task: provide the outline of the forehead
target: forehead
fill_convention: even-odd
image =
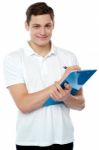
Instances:
[[[49,14],[45,14],[43,15],[38,15],[36,16],[32,15],[31,18],[30,23],[37,24],[43,24],[52,23],[53,22]]]

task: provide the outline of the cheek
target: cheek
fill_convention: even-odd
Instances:
[[[49,36],[52,35],[52,30],[47,30],[47,32],[46,32]]]
[[[38,33],[37,31],[31,30],[30,32],[31,36],[35,37]]]

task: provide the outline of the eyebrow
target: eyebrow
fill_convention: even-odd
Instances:
[[[33,24],[31,25],[33,26],[41,26],[41,24],[35,23]],[[47,25],[51,25],[51,23],[46,23],[45,26]]]

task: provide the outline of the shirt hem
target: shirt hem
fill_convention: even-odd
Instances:
[[[67,144],[75,141],[73,140],[75,139],[67,139],[69,140],[59,141],[51,141],[53,142],[49,141],[51,142],[42,143],[38,143],[31,141],[26,142],[24,141],[16,141],[16,145],[27,146],[38,146],[42,147],[49,146],[55,144],[61,144],[59,145]]]

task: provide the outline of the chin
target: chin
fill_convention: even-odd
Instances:
[[[49,43],[39,44],[41,43],[37,44],[38,46],[43,47],[47,45]]]
[[[50,41],[45,41],[47,42],[43,41],[41,42],[40,40],[40,42],[36,44],[39,46],[47,46],[45,45],[49,44]]]

